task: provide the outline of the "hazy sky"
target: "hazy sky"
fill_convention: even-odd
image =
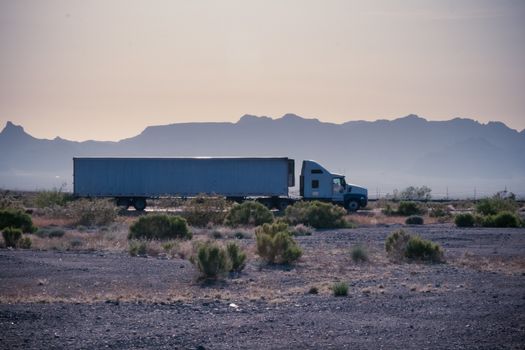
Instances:
[[[434,120],[468,117],[482,121],[499,120],[518,130],[525,128],[525,1],[444,1],[434,1],[266,0],[150,1],[112,0],[88,1],[0,0],[0,128],[9,120],[22,125],[34,136],[50,138],[115,140],[136,135],[148,125],[195,121],[236,121],[245,113],[278,117],[288,112],[337,123],[358,119],[391,119],[413,113]]]

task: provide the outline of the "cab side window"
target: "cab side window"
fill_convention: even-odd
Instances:
[[[315,189],[319,188],[319,180],[312,180],[312,181],[311,185],[313,189]]]

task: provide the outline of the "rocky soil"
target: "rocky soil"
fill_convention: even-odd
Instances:
[[[44,251],[0,250],[0,347],[7,349],[85,349],[101,348],[122,349],[232,349],[358,348],[415,349],[521,349],[525,347],[525,229],[459,229],[446,224],[407,228],[442,245],[447,262],[443,264],[393,263],[386,258],[383,248],[385,237],[397,227],[370,227],[357,229],[317,231],[311,236],[297,238],[306,253],[294,267],[269,267],[260,262],[253,253],[254,239],[239,240],[250,253],[250,261],[242,274],[214,283],[198,282],[196,268],[186,260],[179,259],[130,257],[126,252]],[[364,245],[369,252],[369,263],[353,263],[349,250],[356,244]],[[334,298],[329,288],[337,280],[349,283],[349,296]],[[319,294],[308,293],[315,286]]]

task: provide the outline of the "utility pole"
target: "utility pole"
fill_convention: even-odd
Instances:
[[[476,187],[474,187],[474,200],[476,200],[476,198],[477,192]]]

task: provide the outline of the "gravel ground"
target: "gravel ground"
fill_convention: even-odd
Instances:
[[[250,262],[240,276],[212,284],[203,284],[197,280],[197,271],[187,260],[131,257],[125,253],[0,250],[0,347],[7,349],[91,349],[95,348],[134,349],[146,348],[217,349],[243,348],[248,349],[308,348],[467,349],[525,349],[525,229],[459,229],[446,224],[407,228],[441,244],[446,254],[446,264],[390,263],[384,255],[384,238],[397,227],[371,227],[348,230],[319,231],[297,239],[305,252],[300,262],[290,267],[269,267],[258,261],[253,254],[253,239],[241,240],[242,245],[250,252]],[[349,251],[357,243],[368,248],[370,262],[357,264],[351,261]],[[349,296],[332,297],[329,286],[338,281],[349,283]],[[308,294],[311,287],[317,287],[320,294]]]

